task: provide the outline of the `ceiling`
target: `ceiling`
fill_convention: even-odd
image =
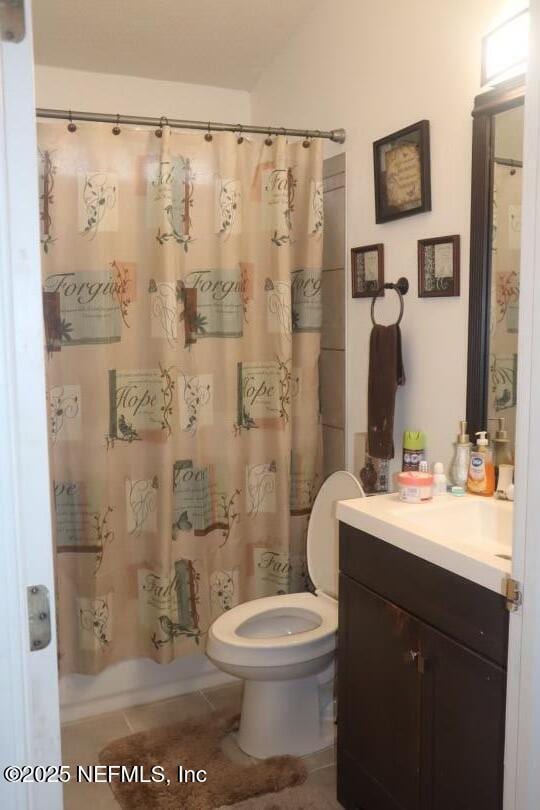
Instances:
[[[273,59],[316,4],[318,0],[33,0],[35,59],[37,64],[99,72],[138,76],[246,90],[251,90],[264,69]]]

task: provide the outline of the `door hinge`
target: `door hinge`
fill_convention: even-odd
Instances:
[[[2,41],[14,43],[20,43],[24,38],[26,33],[24,0],[0,0],[0,37]]]
[[[504,593],[506,600],[506,609],[510,612],[516,612],[522,604],[523,598],[521,586],[518,581],[510,577],[509,577],[504,580]]]
[[[47,647],[51,640],[51,625],[49,595],[48,589],[42,585],[27,586],[27,596],[28,612],[30,652],[41,650]]]

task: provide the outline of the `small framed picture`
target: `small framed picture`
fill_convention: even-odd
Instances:
[[[460,235],[455,235],[418,240],[418,297],[437,297],[460,296]]]
[[[384,284],[384,248],[383,244],[375,244],[373,245],[351,248],[352,297],[355,298],[373,297]],[[381,294],[384,295],[384,288]]]
[[[373,143],[374,158],[376,223],[382,223],[431,210],[430,149],[429,120],[423,120],[378,140]]]

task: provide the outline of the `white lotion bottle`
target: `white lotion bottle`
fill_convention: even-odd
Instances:
[[[460,431],[457,438],[455,454],[450,473],[453,484],[466,488],[467,484],[471,449],[471,444],[467,430],[467,424],[466,420],[460,420]]]
[[[444,467],[442,462],[435,462],[433,469],[433,477],[434,481],[433,490],[433,495],[435,496],[447,493],[447,478],[444,472]]]

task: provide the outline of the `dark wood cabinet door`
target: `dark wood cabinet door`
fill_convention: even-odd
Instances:
[[[502,668],[481,657],[428,626],[421,625],[420,645],[425,660],[423,682],[423,706],[421,810],[501,810],[502,804],[506,673]]]
[[[338,798],[345,807],[369,810],[418,810],[420,789],[420,742],[422,677],[419,673],[416,655],[419,649],[420,625],[413,617],[342,574],[340,578],[338,662],[339,695],[338,700]]]

